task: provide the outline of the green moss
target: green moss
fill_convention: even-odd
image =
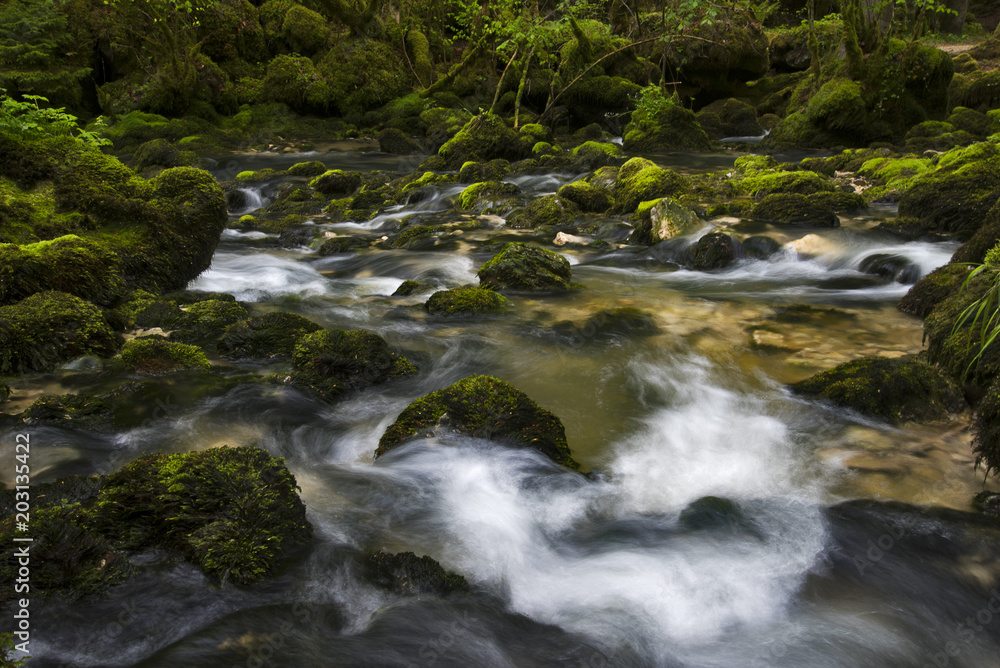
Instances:
[[[624,133],[623,140],[624,150],[631,152],[655,152],[685,150],[706,150],[711,147],[711,142],[702,128],[698,125],[696,116],[693,112],[676,104],[665,104],[652,106],[648,110],[641,106],[633,113]]]
[[[487,181],[485,182],[475,183],[465,188],[458,196],[459,207],[466,210],[487,211],[510,206],[521,190],[514,184],[496,181]]]
[[[806,119],[819,130],[830,134],[850,145],[863,144],[871,138],[871,123],[860,85],[854,81],[842,78],[836,78],[825,83],[815,95],[811,96],[805,110]]]
[[[620,168],[614,188],[614,203],[613,211],[621,213],[634,212],[641,202],[664,197],[675,197],[685,192],[689,186],[688,180],[671,170],[661,168],[645,158],[632,158]]]
[[[143,144],[137,148],[133,156],[135,169],[140,170],[152,167],[174,167],[195,165],[198,161],[198,157],[193,151],[183,150],[163,138],[152,140]]]
[[[341,170],[330,170],[308,182],[310,187],[327,196],[344,195],[348,195],[352,193],[361,186],[361,175],[355,172],[348,172]]]
[[[326,167],[322,162],[316,161],[311,161],[293,164],[288,170],[289,176],[306,177],[312,177],[322,175],[327,171]]]
[[[836,215],[829,209],[814,202],[812,198],[805,195],[794,193],[782,193],[768,195],[755,205],[750,216],[756,219],[775,224],[789,224],[807,227],[839,227],[839,221]]]
[[[612,195],[607,189],[598,187],[584,181],[577,181],[563,185],[558,191],[558,196],[563,200],[571,202],[578,206],[584,212],[602,213],[611,207],[613,203]]]
[[[171,333],[170,339],[186,342],[202,342],[217,338],[226,327],[247,318],[249,314],[245,307],[235,301],[210,299],[195,303],[188,307],[183,325]]]
[[[203,350],[197,346],[174,342],[158,337],[136,338],[126,342],[121,352],[120,359],[128,371],[144,374],[155,374],[194,369],[209,369],[210,365]]]
[[[507,244],[492,258],[483,265],[478,272],[481,286],[495,290],[542,290],[561,291],[570,289],[571,269],[567,259],[556,253],[539,247],[517,242],[512,242]]]
[[[104,246],[73,235],[67,235],[56,239],[22,246],[0,244],[0,304],[12,304],[34,293],[49,290],[61,291],[104,306],[114,305],[124,294],[124,286],[121,264],[116,254]]]
[[[977,361],[976,356],[981,347],[980,331],[977,326],[974,330],[967,321],[960,329],[956,325],[962,313],[984,295],[989,288],[995,272],[991,270],[983,272],[968,282],[961,285],[961,289],[953,291],[933,308],[925,320],[924,331],[929,361],[938,364],[956,378],[962,380],[970,380],[982,386],[988,386],[1000,373],[1000,346],[995,342],[986,347]]]
[[[320,330],[301,337],[293,352],[293,362],[294,370],[290,378],[292,384],[315,393],[325,401],[336,401],[347,391],[382,383],[391,379],[414,373],[416,369],[406,358],[392,351],[381,337],[374,333],[362,330]]]
[[[294,57],[281,54],[270,62],[262,85],[262,94],[267,101],[284,103],[299,113],[324,113],[333,101],[334,94],[324,77],[319,73],[311,60],[306,57]]]
[[[292,51],[296,52],[305,56],[311,56],[324,48],[327,44],[331,36],[326,20],[323,16],[301,5],[294,4],[286,11],[282,25],[282,32]]]
[[[588,141],[572,149],[571,154],[576,158],[580,160],[590,169],[595,169],[602,166],[620,164],[625,157],[624,151],[617,143]]]
[[[473,161],[469,161],[463,164],[459,170],[458,179],[459,182],[475,183],[491,181],[500,181],[505,178],[510,174],[510,165],[509,161],[502,159],[496,159],[485,163],[481,163]]]
[[[93,524],[122,549],[135,550],[157,548],[177,551],[208,574],[221,580],[245,584],[255,582],[276,570],[284,551],[309,541],[312,534],[302,502],[297,496],[295,480],[281,459],[272,458],[265,450],[249,447],[224,447],[186,454],[144,456],[107,476],[98,497]]]
[[[343,39],[321,59],[317,66],[318,71],[329,83],[332,103],[344,118],[361,120],[363,113],[383,106],[390,101],[404,96],[412,90],[413,75],[402,54],[384,41],[373,39]],[[394,42],[400,44],[401,38]]]
[[[435,292],[426,303],[427,310],[434,315],[448,316],[499,313],[506,311],[510,306],[509,300],[495,291],[486,288],[475,286],[463,286],[443,291]]]
[[[526,157],[533,143],[528,136],[523,139],[514,131],[506,126],[498,116],[485,114],[473,118],[451,139],[442,145],[438,152],[439,156],[444,159],[448,167],[456,169],[466,162],[471,161],[485,162],[496,159],[502,159],[513,161]]]
[[[956,263],[950,263],[937,268],[913,285],[899,303],[900,311],[924,318],[938,305],[959,289],[962,283],[968,276],[971,267]]]
[[[572,202],[564,199],[557,195],[546,195],[532,200],[527,206],[507,217],[507,226],[516,229],[533,229],[546,225],[556,226],[570,224],[578,214],[578,207]]]
[[[976,455],[976,468],[983,466],[987,475],[996,473],[1000,468],[1000,380],[990,386],[976,408],[973,428],[974,436],[972,445],[973,451]],[[996,505],[995,498],[992,504]]]
[[[416,293],[431,288],[430,284],[413,280],[406,280],[393,292],[392,296],[410,296]]]
[[[574,469],[579,468],[571,455],[565,436],[565,430],[559,419],[508,383],[490,376],[471,376],[443,389],[424,396],[408,406],[382,436],[375,454],[376,458],[404,442],[439,427],[443,417],[447,414],[447,428],[464,435],[502,442],[514,448],[533,448],[543,453],[559,464]]]
[[[760,198],[772,193],[794,193],[806,195],[814,193],[835,191],[836,187],[830,179],[814,172],[805,170],[779,171],[758,172],[752,175],[748,175],[736,182],[736,186],[739,192]]]
[[[408,248],[418,241],[432,236],[435,232],[433,227],[421,225],[411,225],[404,228],[398,236],[393,240],[391,245],[395,248]]]
[[[327,239],[317,248],[317,253],[322,256],[351,252],[369,248],[373,242],[373,238],[355,235],[345,235]]]
[[[979,138],[984,138],[987,136],[1000,131],[1000,122],[989,117],[984,113],[963,107],[955,107],[946,121],[960,131],[964,131]]]
[[[933,421],[947,418],[949,412],[959,411],[964,405],[961,393],[952,381],[931,365],[914,358],[865,357],[844,364],[816,375],[793,386],[797,393],[821,399],[897,425],[909,421]]]
[[[440,564],[427,556],[418,557],[412,552],[392,554],[383,551],[369,554],[365,557],[365,574],[368,580],[380,587],[402,595],[425,594],[436,596],[447,596],[453,593],[465,593],[471,591],[470,584],[460,575],[445,571]]]
[[[865,161],[857,173],[866,177],[876,186],[865,191],[865,198],[871,200],[883,200],[894,201],[913,184],[917,176],[932,171],[934,166],[931,160],[909,156],[902,158],[873,158]]]
[[[910,128],[905,135],[905,139],[931,137],[937,137],[943,134],[954,132],[956,130],[955,126],[943,121],[937,121],[932,120],[922,122]]]
[[[767,172],[772,170],[776,167],[778,163],[772,156],[766,155],[755,155],[751,154],[738,157],[734,163],[734,170],[743,176],[754,176],[762,172]]]
[[[637,228],[629,239],[635,243],[650,244],[691,233],[699,223],[698,216],[672,198],[663,198],[640,205],[637,213],[643,220],[642,224]],[[649,205],[644,216],[642,211],[647,204]]]
[[[320,326],[300,316],[284,312],[272,312],[264,315],[250,318],[233,324],[227,327],[218,346],[219,352],[228,357],[263,359],[279,356],[291,355],[297,342],[305,335],[321,330]]]
[[[0,374],[7,375],[24,373],[30,371],[49,371],[62,363],[84,355],[111,356],[117,350],[119,339],[109,326],[100,310],[88,302],[68,294],[59,292],[39,292],[16,304],[0,307]]]

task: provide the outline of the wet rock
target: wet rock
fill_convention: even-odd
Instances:
[[[610,309],[604,309],[595,313],[582,322],[563,321],[553,325],[552,332],[560,339],[574,345],[579,345],[589,342],[604,342],[617,339],[655,335],[660,331],[652,314],[646,311],[632,307],[621,307]]]
[[[502,295],[487,288],[469,285],[436,292],[426,301],[426,308],[431,314],[441,316],[455,316],[502,313],[509,309],[511,303]]]
[[[546,225],[556,226],[571,224],[580,211],[572,201],[566,200],[558,195],[547,195],[532,200],[528,205],[509,216],[507,220],[508,226],[515,229],[533,229]]]
[[[567,259],[549,250],[519,242],[512,242],[507,244],[492,258],[483,265],[477,274],[482,286],[495,290],[562,291],[571,289],[571,268]]]
[[[278,356],[291,355],[297,342],[304,336],[322,329],[319,325],[298,315],[284,312],[272,312],[234,323],[226,328],[218,345],[219,352],[228,357],[238,359],[266,359]]]
[[[769,194],[754,207],[751,215],[755,219],[774,224],[787,224],[805,227],[839,227],[839,219],[832,211],[816,204],[807,196],[794,193]]]
[[[914,284],[920,277],[920,268],[912,263],[909,259],[904,256],[892,254],[874,254],[863,259],[859,265],[859,270],[864,273],[875,275],[903,284]]]
[[[909,421],[933,421],[947,418],[949,413],[961,410],[965,404],[961,393],[953,381],[933,366],[913,357],[891,359],[882,357],[865,357],[838,366],[792,386],[796,393],[825,400],[837,405],[846,407],[866,415],[898,424]]]
[[[576,181],[560,187],[557,194],[564,200],[572,202],[580,208],[582,212],[602,213],[612,206],[613,201],[610,191],[583,181]]]
[[[348,391],[378,384],[416,372],[416,368],[403,356],[391,350],[385,340],[376,334],[365,330],[320,330],[306,335],[300,338],[293,352],[293,372],[284,380],[292,385],[314,393],[325,401],[332,402],[337,400]]]
[[[527,157],[534,142],[526,134],[523,139],[518,133],[506,126],[499,117],[491,114],[484,114],[473,118],[451,139],[440,147],[438,154],[445,162],[448,168],[457,169],[470,160],[483,162],[495,159],[514,161]]]
[[[403,442],[442,430],[500,442],[514,448],[534,448],[557,463],[575,469],[579,467],[572,457],[566,440],[564,427],[556,416],[542,408],[521,391],[501,380],[488,376],[472,376],[417,400],[408,406],[382,436],[375,454],[376,459]]]
[[[728,234],[715,232],[708,234],[700,238],[693,248],[694,261],[693,268],[702,271],[721,269],[727,267],[745,256],[742,246],[738,240]]]
[[[426,594],[440,596],[468,592],[472,589],[465,578],[460,575],[447,571],[436,561],[427,556],[419,557],[412,552],[392,554],[384,551],[370,553],[365,557],[364,568],[367,579],[382,588],[403,595]]]
[[[418,144],[407,137],[404,133],[397,129],[393,128],[387,128],[378,133],[376,138],[379,144],[379,148],[383,152],[391,154],[406,154],[419,153],[422,149]]]
[[[742,243],[744,251],[747,257],[764,260],[768,259],[777,253],[781,251],[781,245],[777,241],[770,237],[761,235],[754,235],[743,240]]]
[[[184,370],[209,369],[210,365],[204,351],[197,346],[169,341],[160,337],[145,337],[132,339],[126,342],[120,354],[120,360],[125,369],[133,373],[146,374],[158,374]]]
[[[899,302],[899,309],[904,312],[924,318],[939,304],[955,292],[968,276],[970,268],[966,265],[950,263],[936,269],[916,283]]]
[[[413,280],[405,280],[393,293],[391,296],[408,296],[427,289],[431,287],[431,284]]]
[[[660,198],[676,196],[686,191],[689,186],[688,180],[671,170],[661,168],[651,161],[643,158],[632,158],[619,169],[614,187],[614,212],[626,213],[635,211],[642,202]]]

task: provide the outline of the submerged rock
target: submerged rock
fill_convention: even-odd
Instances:
[[[393,448],[411,439],[424,437],[429,432],[443,430],[483,439],[498,441],[515,448],[534,448],[557,463],[576,470],[579,466],[573,459],[566,440],[564,427],[557,417],[541,407],[522,392],[502,380],[489,376],[471,376],[443,389],[424,396],[410,404],[388,428],[381,438],[374,457],[379,458]]]
[[[477,274],[482,286],[495,290],[527,290],[562,291],[570,289],[571,270],[569,261],[557,253],[538,247],[519,242],[512,242],[507,244],[492,258],[483,265]]]
[[[427,556],[418,556],[411,552],[393,554],[383,551],[366,554],[364,565],[365,574],[369,580],[378,586],[398,594],[410,595],[417,594],[427,594],[441,596],[472,591],[470,586],[463,576],[445,570],[438,562]]]
[[[893,359],[875,356],[857,359],[816,375],[792,386],[794,391],[804,395],[826,400],[866,415],[898,424],[909,421],[932,421],[946,418],[950,412],[957,412],[965,406],[961,393],[953,381],[931,365],[912,357]]]
[[[468,285],[436,292],[426,302],[426,309],[433,315],[448,316],[501,313],[507,310],[510,306],[509,300],[494,290],[477,286]]]
[[[403,356],[392,351],[383,338],[372,332],[361,330],[321,330],[306,335],[299,339],[293,353],[293,371],[287,379],[291,384],[314,393],[326,401],[335,401],[349,390],[363,388],[416,372],[416,368]]]
[[[263,359],[292,354],[296,344],[303,336],[321,330],[321,326],[299,315],[283,312],[272,312],[235,323],[226,328],[218,345],[219,352],[227,357]]]

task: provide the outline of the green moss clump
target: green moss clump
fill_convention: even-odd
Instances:
[[[418,144],[407,137],[401,130],[394,128],[386,128],[379,132],[376,138],[379,144],[380,150],[385,153],[400,155],[416,153],[420,153],[422,150]]]
[[[262,87],[262,93],[267,101],[284,103],[299,113],[325,113],[334,99],[334,95],[329,85],[309,58],[280,55],[269,63]]]
[[[392,294],[391,296],[403,297],[412,295],[416,293],[431,288],[430,284],[413,280],[405,280]]]
[[[396,446],[442,426],[442,418],[447,415],[447,429],[468,436],[502,442],[514,448],[534,448],[557,463],[572,469],[578,469],[578,465],[573,459],[566,440],[564,427],[556,416],[542,408],[521,391],[501,380],[488,376],[471,376],[443,389],[424,396],[410,404],[387,429],[381,438],[374,457],[380,457]]]
[[[617,143],[588,141],[572,149],[571,154],[575,158],[589,169],[595,169],[603,166],[621,164],[625,158],[625,153]]]
[[[464,163],[459,170],[458,181],[468,183],[488,182],[490,181],[495,182],[500,181],[505,178],[510,174],[510,161],[502,159],[495,159],[485,163],[471,161]]]
[[[658,104],[639,108],[633,113],[624,133],[623,144],[625,150],[631,152],[656,152],[686,150],[708,150],[712,144],[705,132],[698,124],[696,115],[691,111],[677,104]]]
[[[960,131],[964,131],[978,138],[983,138],[1000,131],[1000,123],[982,112],[962,107],[955,107],[946,121]]]
[[[117,255],[102,245],[71,234],[51,240],[27,245],[0,244],[0,305],[14,303],[34,293],[49,290],[64,292],[104,306],[112,306],[124,295],[124,285],[121,264]]]
[[[439,563],[427,556],[418,557],[412,552],[393,554],[382,551],[368,554],[365,559],[365,573],[368,580],[380,587],[401,595],[426,594],[437,596],[445,596],[455,593],[465,593],[471,591],[471,587],[463,576],[444,570]]]
[[[246,319],[228,326],[225,330],[218,347],[220,353],[231,358],[245,358],[264,359],[279,356],[291,355],[297,342],[305,335],[321,330],[322,327],[300,316],[284,312],[272,312],[264,315]]]
[[[354,123],[363,120],[363,113],[382,107],[388,102],[405,96],[413,90],[413,75],[404,57],[385,41],[374,39],[348,39],[339,41],[317,64],[318,71],[329,83],[331,102],[343,117]],[[398,36],[394,42],[398,44],[402,41]]]
[[[623,213],[634,212],[641,202],[664,197],[675,197],[685,192],[689,186],[688,180],[671,170],[661,168],[645,158],[632,158],[619,169],[614,189],[614,212]]]
[[[850,145],[864,144],[870,137],[870,129],[871,123],[860,85],[854,81],[842,78],[836,78],[827,82],[810,98],[805,111],[806,117],[811,124],[823,132],[827,132]]]
[[[170,339],[185,342],[201,342],[217,338],[226,327],[246,318],[250,315],[244,306],[234,301],[226,300],[207,299],[193,304],[187,308],[186,315],[183,325],[170,334]]]
[[[782,193],[811,194],[821,192],[833,192],[836,188],[830,179],[811,171],[801,170],[794,171],[761,171],[738,180],[736,185],[739,192],[760,198],[769,194]]]
[[[319,192],[329,197],[340,195],[350,195],[361,186],[361,175],[356,172],[348,172],[339,170],[330,170],[315,178],[309,182],[309,186]]]
[[[325,18],[316,12],[297,4],[293,4],[285,14],[282,26],[282,32],[292,51],[305,56],[310,56],[322,50],[329,42],[331,35]]]
[[[127,370],[135,373],[148,374],[168,373],[173,371],[211,368],[203,350],[197,346],[174,342],[158,337],[132,339],[125,343],[120,356],[122,362]]]
[[[256,582],[276,570],[284,551],[308,541],[312,535],[303,504],[296,493],[296,481],[281,459],[274,458],[262,449],[250,447],[221,447],[193,453],[169,455],[147,455],[131,462],[120,470],[107,476],[98,497],[93,524],[123,550],[140,550],[154,548],[176,550],[206,573],[221,580],[245,584]]]
[[[136,170],[141,170],[153,167],[169,167],[190,166],[198,163],[198,157],[193,151],[181,149],[163,138],[158,138],[145,143],[138,147],[133,156],[134,165]]]
[[[336,401],[347,391],[382,383],[388,380],[415,373],[417,369],[406,358],[392,351],[384,339],[372,332],[361,330],[321,330],[306,335],[300,338],[293,352],[293,362],[294,370],[290,378],[291,383],[316,394],[325,401]]]
[[[693,268],[700,271],[707,271],[726,268],[745,255],[738,240],[725,233],[716,232],[703,235],[693,247]]]
[[[289,176],[306,177],[314,177],[324,174],[327,170],[325,165],[319,161],[309,161],[293,164],[288,170]]]
[[[857,173],[867,178],[876,186],[865,190],[864,195],[869,201],[897,201],[901,194],[907,190],[920,175],[935,170],[931,160],[908,156],[901,158],[873,158],[865,161]]]
[[[984,466],[987,475],[1000,471],[1000,381],[995,381],[989,388],[976,408],[973,428],[974,436],[972,446],[977,458],[975,467]]]
[[[495,159],[515,161],[527,156],[533,143],[527,135],[523,140],[518,133],[506,126],[499,117],[491,114],[484,114],[473,118],[451,139],[442,145],[438,152],[439,156],[444,159],[449,168],[458,170],[465,162],[472,161],[484,162]]]
[[[897,425],[909,421],[932,421],[947,418],[948,414],[960,410],[964,404],[961,393],[952,381],[930,364],[911,357],[892,359],[877,356],[857,359],[816,375],[793,386],[795,392],[824,400]]]
[[[769,194],[755,205],[750,216],[756,219],[775,224],[789,224],[807,227],[839,227],[839,219],[831,210],[816,203],[811,198],[801,194],[791,193]]]
[[[335,254],[346,253],[369,248],[373,242],[373,238],[359,235],[345,235],[327,239],[317,248],[317,253],[322,256],[326,256]]]
[[[555,252],[549,250],[519,242],[512,242],[507,244],[492,258],[483,265],[478,272],[481,285],[494,290],[529,290],[562,291],[571,289],[571,268],[568,260]]]
[[[650,202],[642,223],[629,239],[636,243],[651,244],[687,234],[692,232],[699,222],[698,216],[692,211],[681,205],[675,199],[667,197]],[[642,203],[640,210],[644,208],[647,203]]]
[[[55,507],[40,503],[38,495],[46,496],[50,485],[40,485],[33,489],[33,506],[31,514],[31,596],[57,594],[70,599],[98,596],[108,588],[124,581],[133,569],[126,556],[114,548],[107,538],[93,529],[90,512],[75,502]],[[13,583],[17,576],[19,563],[12,549],[0,561],[0,575],[6,582]],[[0,522],[0,538],[8,545],[15,544],[15,515],[13,511]],[[11,600],[14,596],[5,592],[0,597],[0,602]],[[11,502],[4,507],[13,508],[13,490],[9,490]]]
[[[572,201],[566,200],[557,195],[546,195],[532,200],[527,206],[508,217],[507,226],[516,229],[534,229],[545,225],[556,226],[570,224],[578,213],[578,208]]]
[[[976,356],[981,347],[979,324],[974,329],[968,321],[960,328],[955,327],[964,310],[972,305],[987,292],[995,275],[995,269],[990,268],[972,279],[950,294],[933,308],[925,320],[924,331],[929,361],[938,364],[957,379],[973,381],[981,386],[988,386],[1000,373],[1000,344],[993,342],[984,349],[977,361]]]
[[[515,184],[496,181],[488,181],[479,183],[475,183],[465,188],[458,196],[458,203],[461,209],[479,211],[496,210],[500,208],[509,208],[520,193],[520,189]]]
[[[936,269],[922,278],[910,288],[906,295],[901,300],[898,306],[901,311],[924,318],[938,305],[958,289],[968,276],[970,269],[966,264],[950,263]]]
[[[16,304],[0,307],[0,375],[20,374],[30,371],[50,371],[59,364],[84,355],[111,357],[119,346],[119,337],[110,327],[101,311],[91,303],[65,293],[48,291],[37,293]]]
[[[257,171],[250,170],[244,171],[237,174],[235,181],[241,185],[258,184],[282,178],[289,174],[288,171],[271,168],[265,168]],[[310,164],[308,163],[299,163],[302,164]]]
[[[500,313],[505,312],[510,306],[510,301],[500,294],[490,289],[477,286],[464,286],[436,292],[428,299],[425,306],[430,313],[436,315],[447,316]]]
[[[563,185],[558,191],[559,197],[576,205],[584,212],[602,213],[610,208],[613,203],[612,195],[607,189],[598,187],[584,181],[577,181]]]

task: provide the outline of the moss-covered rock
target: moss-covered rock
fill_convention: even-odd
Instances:
[[[454,316],[501,313],[510,308],[510,301],[500,294],[490,289],[471,285],[435,292],[425,304],[427,309],[431,314],[443,316]]]
[[[865,198],[871,201],[898,201],[899,197],[911,186],[919,175],[933,171],[934,167],[930,159],[906,156],[901,158],[891,158],[885,157],[873,158],[865,161],[857,173],[872,181],[873,187],[866,189],[864,193]]]
[[[327,172],[326,166],[321,161],[308,161],[294,164],[288,170],[289,176],[304,177],[315,177],[323,174]]]
[[[376,138],[379,144],[379,147],[382,152],[392,154],[409,154],[421,152],[421,147],[415,142],[410,139],[401,131],[395,128],[386,128],[379,132]]]
[[[544,225],[553,226],[565,225],[572,222],[579,212],[578,207],[571,201],[565,199],[558,195],[546,195],[532,200],[528,205],[509,216],[506,221],[508,226],[515,229],[534,229]]]
[[[157,374],[183,370],[208,369],[210,365],[204,351],[197,346],[174,342],[157,337],[131,339],[125,343],[120,355],[121,362],[128,371],[144,374]]]
[[[591,184],[585,181],[574,181],[560,187],[557,193],[559,197],[576,205],[583,212],[602,213],[610,208],[613,203],[613,199],[609,190]]]
[[[619,169],[614,189],[614,206],[613,211],[621,213],[632,212],[643,202],[664,197],[675,197],[685,192],[689,186],[688,180],[671,170],[662,168],[645,158],[632,158]]]
[[[964,131],[976,137],[981,139],[1000,131],[1000,122],[989,117],[984,113],[963,107],[955,107],[945,121],[960,131]]]
[[[134,165],[136,170],[141,170],[153,167],[175,167],[196,165],[199,157],[192,151],[182,149],[163,138],[158,138],[145,143],[138,147],[133,156]]]
[[[261,92],[265,101],[283,103],[299,113],[325,113],[336,98],[328,82],[308,57],[302,56],[279,55],[269,63],[262,84]]]
[[[418,557],[412,552],[393,554],[383,551],[366,554],[364,567],[365,575],[369,581],[382,588],[401,595],[427,594],[437,596],[447,596],[451,594],[468,592],[472,589],[465,578],[460,575],[444,570],[439,563],[427,556]]]
[[[838,218],[832,211],[813,202],[813,200],[805,195],[793,193],[770,194],[755,205],[751,214],[752,218],[774,224],[788,224],[807,227],[838,227],[840,223]]]
[[[622,138],[625,151],[634,152],[657,152],[687,150],[708,150],[711,146],[711,142],[703,129],[699,126],[694,112],[679,105],[671,104],[661,106],[652,113],[634,112]]]
[[[466,162],[471,161],[485,162],[495,159],[503,159],[514,161],[527,157],[533,144],[528,137],[523,138],[510,128],[497,116],[490,114],[484,114],[473,118],[451,139],[441,146],[437,154],[444,159],[449,168],[458,169]]]
[[[221,580],[245,584],[255,582],[276,571],[286,550],[303,544],[311,538],[312,530],[306,518],[304,506],[296,493],[296,482],[282,460],[273,457],[263,450],[251,447],[221,447],[193,453],[143,456],[106,477],[96,503],[92,525],[122,550],[140,550],[157,548],[177,551],[208,574]]]
[[[987,267],[987,270],[962,283],[960,289],[953,291],[933,308],[925,319],[924,328],[928,359],[948,371],[954,378],[971,381],[983,387],[988,386],[1000,373],[1000,345],[995,341],[982,349],[982,321],[973,326],[970,317],[958,326],[963,313],[987,293],[996,274],[996,267]]]
[[[296,344],[304,335],[319,331],[322,327],[299,315],[283,312],[272,312],[235,323],[226,328],[218,345],[219,352],[227,357],[240,358],[264,359],[292,354]]]
[[[829,178],[808,170],[781,171],[759,170],[747,175],[736,181],[736,186],[739,192],[761,198],[769,194],[785,193],[806,194],[825,192],[833,192],[836,187]]]
[[[26,245],[0,244],[0,305],[15,303],[37,292],[52,290],[68,293],[103,306],[112,306],[125,294],[121,263],[117,255],[105,246],[74,235],[67,235],[55,239]]]
[[[763,132],[759,122],[756,109],[750,104],[745,101],[732,98],[714,102],[702,108],[697,115],[700,124],[712,138],[718,139],[728,137],[748,137],[761,135]],[[703,120],[703,114],[714,114],[718,122],[714,133],[709,132]]]
[[[714,232],[702,236],[694,246],[692,251],[693,257],[693,268],[702,271],[706,271],[726,268],[745,255],[739,241],[726,233]]]
[[[621,147],[617,144],[609,142],[603,142],[587,141],[571,150],[571,154],[579,165],[592,170],[604,166],[621,164],[626,157]]]
[[[516,184],[497,181],[488,181],[479,183],[475,183],[465,188],[458,196],[459,207],[466,210],[474,210],[479,212],[492,211],[508,211],[516,205],[520,191]]]
[[[483,163],[471,161],[464,163],[459,171],[458,178],[458,182],[471,183],[473,184],[481,182],[497,182],[507,177],[510,173],[510,161],[503,159],[495,159],[488,162]]]
[[[308,57],[322,50],[329,42],[331,33],[323,16],[303,6],[293,3],[285,14],[282,24],[282,32],[288,44],[292,51]]]
[[[507,244],[492,258],[481,267],[477,274],[482,286],[493,290],[562,291],[570,289],[571,269],[567,259],[552,251],[520,242],[512,242]]]
[[[936,269],[918,281],[901,300],[898,306],[901,311],[924,318],[938,305],[958,289],[968,276],[971,269],[966,265],[955,263],[950,263]]]
[[[913,357],[892,359],[877,356],[857,359],[816,375],[793,386],[795,393],[818,398],[897,425],[909,421],[933,421],[947,418],[948,414],[962,409],[964,402],[961,393],[953,381],[929,364]]]
[[[0,307],[0,374],[8,375],[36,371],[49,371],[62,363],[84,355],[110,357],[117,350],[120,338],[111,328],[100,310],[92,304],[69,294],[58,292],[39,292],[16,304]]]
[[[973,428],[974,436],[972,446],[977,457],[976,462],[976,467],[983,466],[987,475],[997,472],[1000,468],[1000,381],[995,381],[988,389],[976,407]],[[995,515],[998,504],[994,494],[991,504]]]
[[[626,338],[650,336],[660,332],[652,313],[633,307],[617,307],[598,311],[582,321],[560,321],[552,326],[552,332],[560,339],[572,345],[579,345],[590,342],[601,342],[616,341]]]
[[[193,304],[187,308],[185,321],[169,335],[172,340],[187,342],[205,342],[212,339],[216,339],[225,328],[249,316],[248,310],[240,304],[231,300],[208,299]]]
[[[409,439],[424,437],[429,432],[451,431],[468,436],[501,442],[515,448],[533,448],[546,455],[558,464],[574,469],[579,468],[571,454],[566,440],[564,427],[556,416],[542,408],[521,391],[501,380],[488,376],[472,376],[418,399],[408,406],[387,429],[381,438],[375,454],[376,459]]]
[[[405,280],[392,294],[391,296],[400,297],[410,296],[419,292],[427,290],[431,288],[431,284],[414,280]]]
[[[360,173],[336,169],[328,171],[309,182],[309,186],[319,192],[329,197],[349,195],[361,186],[362,180]]]
[[[320,330],[301,337],[293,352],[293,371],[287,382],[314,393],[326,401],[336,401],[347,391],[382,383],[391,379],[414,373],[417,369],[405,357],[392,351],[384,339],[372,332],[361,330]]]

